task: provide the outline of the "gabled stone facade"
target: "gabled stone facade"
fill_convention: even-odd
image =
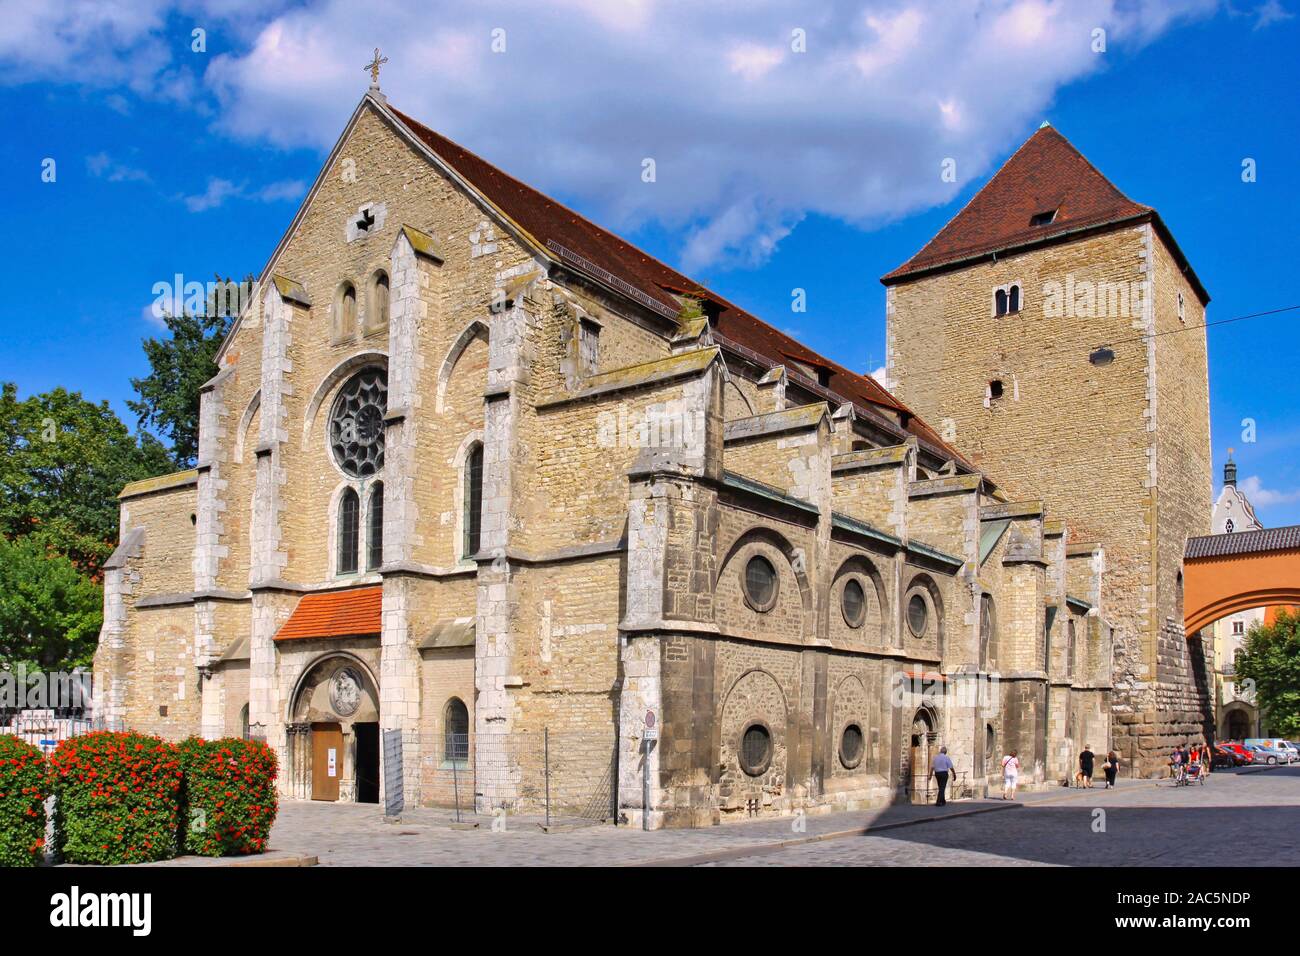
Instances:
[[[480,811],[537,809],[547,792],[557,806],[644,826],[700,826],[749,815],[846,808],[923,798],[931,753],[946,744],[966,792],[982,793],[1006,750],[1017,749],[1032,784],[1065,780],[1083,743],[1107,747],[1111,651],[1100,545],[1074,542],[1051,501],[1014,502],[877,385],[805,354],[792,366],[766,347],[766,325],[744,344],[718,330],[736,314],[680,276],[648,289],[614,272],[625,245],[605,264],[568,254],[520,218],[548,199],[487,175],[372,93],[360,105],[264,274],[258,298],[221,349],[221,373],[205,388],[197,471],[123,491],[121,545],[107,576],[105,628],[95,669],[104,707],[134,727],[173,735],[262,735],[281,753],[285,795],[362,801],[401,792],[407,803],[473,803]],[[364,403],[385,388],[383,410]]]

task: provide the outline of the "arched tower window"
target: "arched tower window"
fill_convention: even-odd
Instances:
[[[463,558],[470,558],[479,552],[481,545],[481,523],[483,480],[483,443],[474,443],[466,458],[464,472],[464,533]]]
[[[1015,313],[1020,311],[1021,307],[1021,290],[1019,284],[1012,284],[1009,289],[1008,294],[1008,306],[1009,312]]]
[[[381,566],[383,558],[383,529],[384,487],[382,482],[375,482],[370,494],[367,524],[367,570],[375,570]]]
[[[347,487],[340,498],[338,514],[338,540],[337,570],[339,574],[355,573],[358,569],[359,523],[359,500],[356,490]]]

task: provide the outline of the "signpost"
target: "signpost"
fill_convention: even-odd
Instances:
[[[658,739],[659,733],[656,723],[655,712],[648,710],[645,716],[643,732],[643,830],[649,831],[650,803],[650,754],[654,741]]]

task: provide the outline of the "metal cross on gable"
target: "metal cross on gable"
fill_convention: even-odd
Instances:
[[[379,76],[380,68],[389,61],[387,57],[381,57],[379,47],[374,48],[374,54],[371,62],[364,66],[363,69],[369,71],[371,75],[371,86],[374,90],[379,88]]]

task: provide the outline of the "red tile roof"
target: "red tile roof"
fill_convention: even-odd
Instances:
[[[577,213],[518,180],[391,106],[390,111],[423,143],[541,246],[555,252],[554,242],[635,287],[675,315],[682,307],[675,295],[688,295],[708,301],[716,315],[713,327],[722,337],[755,353],[772,364],[788,365],[790,358],[827,371],[826,388],[837,395],[865,407],[876,406],[901,417],[903,427],[938,451],[973,469],[971,463],[870,376],[858,374],[826,358]]]
[[[1204,303],[1208,296],[1154,208],[1130,200],[1083,156],[1061,133],[1046,124],[1034,133],[950,221],[916,255],[880,279],[886,285],[914,276],[960,266],[972,259],[1064,239],[1079,232],[1147,221],[1154,222]],[[1048,224],[1033,225],[1035,215],[1056,213]]]
[[[382,586],[372,586],[342,591],[315,593],[304,595],[288,619],[275,636],[275,641],[379,634],[381,629]]]

